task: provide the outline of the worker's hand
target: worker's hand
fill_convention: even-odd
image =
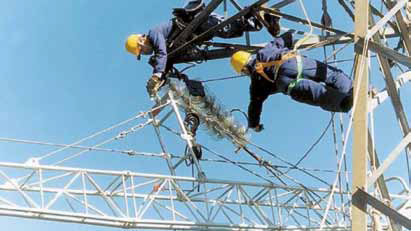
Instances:
[[[260,131],[264,130],[264,128],[263,124],[260,124],[258,125],[254,128],[253,128],[255,132],[262,132]]]

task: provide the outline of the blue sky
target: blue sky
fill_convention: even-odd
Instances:
[[[54,1],[47,0],[29,1],[18,0],[12,1],[0,0],[0,48],[0,101],[2,105],[0,115],[0,137],[32,140],[68,144],[133,116],[138,112],[147,110],[154,104],[148,98],[144,86],[152,71],[144,58],[140,63],[123,49],[125,38],[132,33],[144,33],[154,26],[170,18],[171,8],[182,6],[184,1],[155,0],[151,1],[104,1],[90,0]],[[264,105],[262,120],[266,128],[261,134],[251,133],[252,141],[268,148],[291,162],[297,161],[308,148],[319,136],[330,119],[330,114],[317,108],[291,101],[287,96],[278,94],[269,98]],[[142,165],[141,160],[135,160],[125,157],[93,153],[73,159],[62,165],[90,168],[123,170],[128,169],[141,172],[166,172],[163,165]],[[389,100],[375,112],[375,134],[378,153],[385,157],[398,144],[401,134]],[[247,77],[241,79],[207,83],[206,86],[228,110],[235,108],[246,110],[249,98]],[[28,158],[41,155],[56,149],[50,147],[0,142],[0,161],[25,162]],[[309,168],[335,169],[335,156],[331,129],[302,165]],[[98,228],[80,225],[0,217],[0,223],[8,226],[10,230],[25,230],[30,226],[32,230],[58,229],[67,230],[90,230]],[[227,59],[203,63],[187,72],[190,76],[201,80],[235,75]],[[141,151],[160,152],[152,129],[148,128],[124,140],[109,146],[123,149],[134,148]],[[218,141],[206,135],[205,129],[200,129],[198,137],[199,141],[235,160],[250,160],[245,153],[233,154],[233,146],[225,141]],[[342,9],[337,7],[337,3],[329,1],[330,5],[330,14],[335,19],[334,26],[349,31],[354,26]],[[312,20],[319,22],[321,5],[317,1],[305,0],[305,5]],[[401,94],[408,118],[411,122],[411,88],[409,84],[402,89]],[[183,148],[179,139],[165,132],[164,137],[171,151],[182,154]],[[375,60],[372,59],[372,84],[380,90],[385,86]],[[262,43],[271,40],[267,31],[252,33],[252,43]],[[212,164],[205,164],[206,173],[214,178],[222,177]],[[349,47],[339,54],[338,59],[353,59],[353,46]],[[303,15],[298,5],[294,4],[283,11],[290,14]],[[318,59],[323,59],[322,47],[305,54]],[[231,178],[240,177],[239,173],[226,166],[222,166]],[[397,175],[408,176],[404,168],[392,167],[391,171]],[[284,22],[283,26],[310,31],[307,27]],[[351,70],[351,61],[337,65],[347,73]],[[43,163],[50,164],[71,154],[64,153]],[[240,114],[235,114],[239,122],[246,122]],[[101,139],[84,144],[94,145]],[[349,114],[344,116],[346,126]],[[326,176],[332,183],[333,176]],[[242,37],[232,41],[243,41]],[[398,161],[403,164],[404,157]],[[103,136],[110,138],[111,134]]]

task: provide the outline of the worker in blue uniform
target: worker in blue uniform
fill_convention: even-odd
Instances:
[[[168,22],[162,24],[152,29],[146,34],[134,34],[129,36],[126,41],[126,47],[127,51],[135,55],[139,61],[142,55],[152,55],[148,63],[153,67],[153,74],[147,84],[147,90],[152,97],[164,83],[163,74],[167,72],[168,55],[173,41],[180,32],[203,10],[205,5],[202,0],[192,0],[183,8],[174,9],[174,18]],[[213,37],[230,38],[241,37],[245,31],[259,31],[263,26],[251,13],[250,15],[242,17],[216,32],[213,36],[205,39],[209,41]],[[214,26],[219,24],[223,21],[223,17],[216,14],[212,13],[204,23],[199,26],[193,34],[199,34],[204,32]],[[271,26],[266,29],[274,36],[278,34],[280,30],[278,22],[280,19],[268,14],[263,14],[265,20]]]
[[[260,131],[264,128],[260,122],[260,117],[264,101],[272,94],[281,93],[288,95],[294,100],[311,105],[318,106],[327,111],[336,112],[348,112],[352,107],[353,102],[352,95],[352,80],[343,71],[319,61],[300,55],[295,52],[291,52],[293,49],[293,38],[292,33],[286,33],[267,44],[254,55],[244,51],[239,51],[233,54],[231,61],[232,66],[236,72],[246,74],[251,77],[250,94],[251,100],[248,109],[248,125],[256,131]]]

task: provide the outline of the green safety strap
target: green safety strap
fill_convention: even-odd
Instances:
[[[292,90],[297,84],[299,82],[303,79],[302,72],[303,74],[303,64],[301,55],[297,54],[299,55],[296,55],[297,67],[298,73],[296,79],[294,79],[288,86],[287,93],[289,96]]]

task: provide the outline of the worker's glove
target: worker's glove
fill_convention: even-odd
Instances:
[[[152,97],[156,96],[156,94],[159,90],[160,88],[165,82],[163,78],[159,78],[159,76],[157,75],[153,75],[149,80],[147,83],[147,84],[146,88],[150,96]]]
[[[252,129],[256,132],[262,132],[260,131],[264,130],[264,128],[263,124],[260,124],[258,125],[254,128]]]

